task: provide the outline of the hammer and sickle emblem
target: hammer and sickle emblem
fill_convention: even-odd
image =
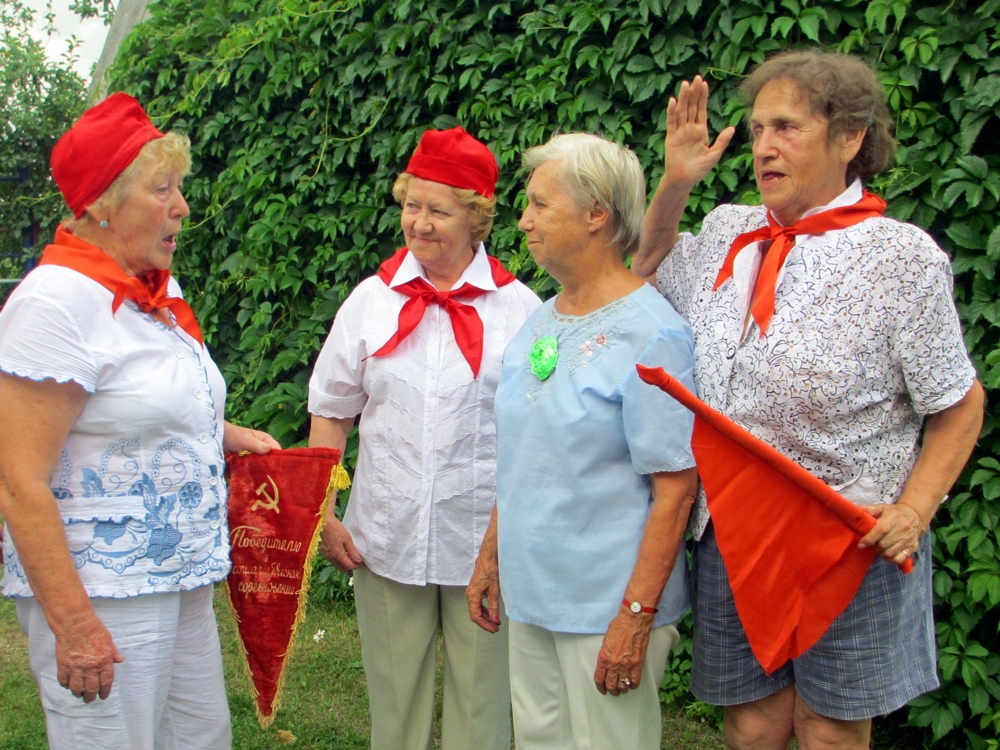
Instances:
[[[255,495],[259,496],[263,495],[263,499],[256,500],[251,507],[251,511],[256,511],[259,507],[265,510],[272,510],[280,514],[280,509],[278,508],[279,498],[279,492],[275,482],[270,475],[265,475],[270,482],[274,492],[273,497],[267,492],[267,482],[262,483],[255,491]]]

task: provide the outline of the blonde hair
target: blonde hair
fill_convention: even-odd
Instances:
[[[533,171],[549,161],[561,161],[562,181],[565,188],[573,197],[578,209],[585,209],[593,203],[608,211],[614,232],[611,242],[618,246],[623,259],[629,257],[637,248],[640,241],[645,203],[645,182],[641,166],[633,151],[596,135],[584,133],[569,133],[555,136],[546,143],[530,149],[523,154],[523,166]]]
[[[94,208],[100,211],[114,212],[120,208],[132,184],[138,175],[150,168],[164,168],[183,177],[190,173],[191,164],[190,141],[187,136],[171,132],[162,137],[152,140],[145,144],[133,160],[112,182],[108,187],[87,209]],[[94,219],[86,211],[80,218],[68,220],[67,225],[71,233]]]
[[[449,186],[458,202],[468,210],[473,226],[471,237],[474,244],[483,242],[490,233],[496,213],[495,209],[496,203],[496,197],[487,198],[470,189]],[[410,181],[414,175],[404,172],[398,176],[392,188],[392,193],[397,203],[402,204],[405,199]]]

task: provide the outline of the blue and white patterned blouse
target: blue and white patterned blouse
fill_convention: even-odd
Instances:
[[[664,368],[693,391],[693,337],[690,329],[655,289],[645,283],[641,288],[583,317],[559,314],[550,299],[531,315],[506,349],[495,407],[498,443],[497,472],[498,541],[501,588],[509,618],[555,631],[582,634],[602,634],[616,615],[633,570],[652,501],[649,473],[682,471],[695,465],[690,448],[693,415],[661,390],[639,380],[635,364]],[[658,606],[654,627],[677,621],[688,608],[687,570],[683,544]],[[558,365],[545,381],[532,374],[528,355],[537,339],[549,335],[558,341]]]
[[[89,596],[116,598],[193,589],[223,579],[230,569],[222,443],[225,382],[207,350],[179,327],[166,327],[125,300],[115,315],[111,314],[112,293],[94,281],[68,268],[48,265],[32,271],[10,297],[0,315],[0,371],[35,380],[75,381],[87,391],[87,400],[66,441],[50,485],[62,516],[72,558]],[[33,595],[8,532],[4,535],[4,595]],[[170,295],[180,296],[180,288],[171,280]]]

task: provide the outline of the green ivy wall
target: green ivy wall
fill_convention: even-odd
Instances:
[[[562,130],[597,131],[635,148],[652,187],[661,174],[664,104],[680,80],[702,72],[713,87],[709,113],[714,131],[739,122],[743,112],[733,93],[746,71],[772,51],[817,43],[862,56],[876,66],[887,90],[901,146],[896,166],[872,186],[889,200],[892,215],[927,228],[954,258],[956,297],[976,365],[987,388],[1000,387],[1000,231],[996,212],[1000,190],[1000,150],[996,137],[1000,107],[999,2],[891,0],[813,2],[736,0],[587,0],[479,2],[472,0],[360,0],[338,3],[291,0],[160,0],[122,48],[112,78],[112,90],[126,90],[147,104],[159,125],[191,134],[195,164],[185,188],[193,212],[176,266],[231,387],[230,414],[237,420],[269,429],[287,445],[305,439],[307,378],[330,322],[348,292],[402,241],[389,187],[425,128],[461,125],[492,146],[501,164],[500,214],[488,244],[509,267],[545,296],[556,288],[533,264],[515,227],[523,196],[519,154]],[[908,718],[942,746],[997,750],[1000,731],[1000,556],[997,537],[1000,437],[991,404],[978,452],[937,521],[935,590],[942,689],[911,704]],[[719,201],[755,202],[748,145],[742,132],[719,167],[692,196],[687,219],[691,228]],[[669,695],[683,692],[687,661],[675,657]]]

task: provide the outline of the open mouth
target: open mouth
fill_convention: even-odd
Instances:
[[[769,187],[774,185],[786,176],[782,173],[769,170],[761,172],[759,182],[762,187]]]
[[[166,249],[172,252],[176,250],[176,234],[172,234],[167,236],[162,239],[162,243],[163,243]]]

